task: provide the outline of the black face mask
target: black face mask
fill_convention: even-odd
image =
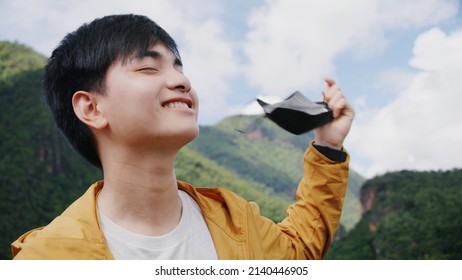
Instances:
[[[257,98],[258,102],[262,107],[267,117],[281,127],[287,131],[294,134],[299,135],[321,126],[333,120],[333,115],[331,109],[323,102],[319,102],[313,103],[302,94],[297,91],[283,101],[273,104],[269,104]]]

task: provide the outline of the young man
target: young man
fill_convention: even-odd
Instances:
[[[67,35],[52,55],[45,70],[44,83],[46,98],[58,126],[77,150],[92,163],[103,169],[104,179],[92,185],[85,194],[46,227],[33,230],[25,234],[11,245],[16,259],[321,259],[327,251],[338,224],[348,177],[348,156],[342,149],[342,144],[350,128],[354,112],[333,80],[326,78],[325,100],[333,111],[335,120],[315,130],[315,139],[306,152],[304,162],[304,176],[297,190],[297,201],[289,207],[287,217],[279,225],[260,215],[257,206],[222,188],[195,188],[184,182],[176,181],[174,162],[179,150],[198,135],[198,98],[188,79],[183,74],[181,61],[175,42],[164,30],[146,17],[134,15],[116,15],[98,19]]]

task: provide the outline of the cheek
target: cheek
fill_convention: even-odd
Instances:
[[[146,87],[146,85],[140,85],[140,83],[132,83],[128,84],[124,83],[119,88],[112,92],[113,94],[113,98],[112,103],[115,113],[119,112],[117,111],[128,113],[133,116],[142,115],[148,116],[145,114],[153,115],[153,111],[157,111],[159,108],[155,107],[158,105],[158,89],[153,87]]]
[[[125,94],[123,95],[115,96],[108,105],[107,116],[110,126],[114,131],[118,131],[118,133],[125,133],[123,132],[132,133],[139,129],[143,130],[140,126],[148,125],[148,123],[154,121],[158,110],[155,106],[155,102],[146,99],[133,93],[133,97]]]
[[[193,101],[194,105],[196,121],[197,121],[199,112],[199,99],[197,93],[194,91],[191,92],[191,97]]]

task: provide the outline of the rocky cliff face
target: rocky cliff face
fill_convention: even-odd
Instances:
[[[462,259],[462,209],[460,205],[460,197],[462,197],[462,169],[457,170],[424,172],[410,171],[400,171],[386,174],[367,181],[363,186],[360,192],[362,218],[353,230],[331,247],[329,258],[336,259]]]
[[[360,193],[361,210],[361,214],[363,217],[365,213],[369,211],[373,208],[376,201],[377,191],[377,185],[371,185],[371,186],[363,188]],[[376,221],[369,220],[368,227],[370,233],[374,233],[376,230]]]

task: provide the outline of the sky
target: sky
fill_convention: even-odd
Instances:
[[[286,98],[297,89],[314,101],[320,100],[325,76],[334,78],[356,111],[356,117],[344,145],[351,157],[351,167],[367,178],[402,169],[423,171],[462,168],[462,124],[459,115],[462,104],[462,18],[460,1],[456,0],[267,0],[141,0],[135,1],[97,0],[0,0],[0,39],[26,44],[48,57],[64,36],[84,23],[109,14],[133,13],[146,15],[163,27],[176,40],[183,60],[184,70],[200,97],[200,125],[211,125],[223,118],[241,112],[254,112],[254,100],[258,97],[271,101]]]

